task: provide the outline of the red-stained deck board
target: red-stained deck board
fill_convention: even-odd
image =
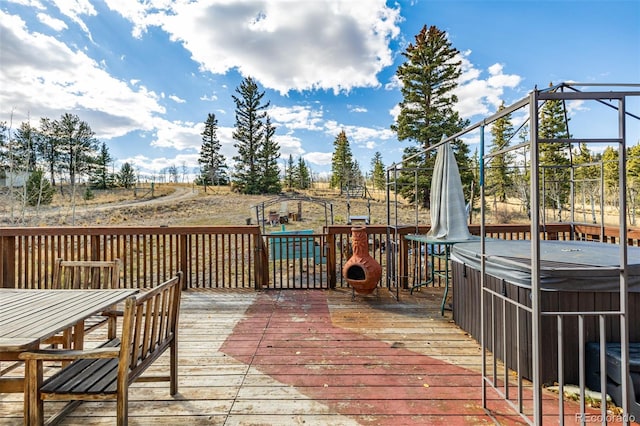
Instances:
[[[248,309],[245,318],[238,323],[220,350],[226,354],[250,365],[279,382],[295,387],[297,391],[315,400],[322,401],[341,414],[355,417],[358,422],[364,423],[373,416],[398,416],[392,423],[396,424],[413,419],[410,423],[420,424],[427,418],[452,425],[452,413],[463,424],[493,422],[481,405],[481,378],[479,374],[429,356],[424,355],[394,344],[372,338],[363,333],[335,325],[331,317],[326,292],[294,291],[287,293],[261,294],[252,308]],[[248,332],[258,338],[258,325],[262,333],[260,344],[253,347],[242,343]],[[508,405],[495,395],[491,395],[496,406],[506,413],[510,413]],[[366,331],[366,324],[359,324],[349,317],[348,323]]]

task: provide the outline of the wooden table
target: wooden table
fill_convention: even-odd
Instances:
[[[28,290],[0,289],[0,361],[17,361],[21,352],[38,349],[42,341],[74,326],[74,347],[82,348],[84,320],[92,315],[97,314],[133,295],[139,291],[134,289],[120,290]],[[0,392],[24,392],[24,378],[0,378]],[[25,397],[25,414],[28,409]]]

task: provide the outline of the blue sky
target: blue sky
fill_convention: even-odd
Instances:
[[[196,169],[203,125],[208,113],[217,115],[222,151],[231,164],[233,149],[234,104],[231,98],[244,76],[253,76],[271,103],[269,114],[277,128],[276,137],[281,147],[281,163],[291,155],[305,158],[314,174],[329,173],[334,139],[344,129],[363,172],[369,171],[373,153],[380,151],[385,165],[399,161],[407,142],[399,142],[391,129],[401,96],[395,72],[404,59],[401,54],[424,25],[434,25],[447,32],[454,48],[459,49],[464,69],[457,92],[460,100],[457,108],[463,118],[476,122],[495,111],[503,99],[507,105],[526,96],[536,85],[540,88],[566,81],[589,83],[640,83],[640,1],[550,0],[461,1],[290,0],[3,0],[0,10],[0,119],[16,127],[29,118],[36,127],[41,116],[57,119],[65,112],[76,114],[90,125],[99,140],[106,142],[118,168],[126,160],[142,173],[150,175],[172,166]],[[634,145],[640,140],[639,128],[634,124],[627,130]],[[571,113],[588,110],[589,106],[577,106]],[[597,126],[597,120],[585,120],[586,126]],[[472,152],[478,141],[469,138]]]

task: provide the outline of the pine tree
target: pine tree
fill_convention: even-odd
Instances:
[[[373,188],[380,190],[384,190],[386,186],[386,178],[385,167],[382,161],[382,154],[379,152],[375,152],[374,156],[371,162],[371,172],[373,183]]]
[[[36,169],[30,174],[26,184],[26,200],[29,205],[34,206],[48,205],[52,202],[55,190],[50,184],[50,183],[44,176],[43,170]]]
[[[574,176],[576,204],[581,198],[583,207],[583,221],[587,223],[586,214],[586,205],[588,201],[590,205],[592,217],[591,218],[592,223],[596,223],[595,208],[595,204],[599,197],[600,189],[599,179],[600,177],[600,165],[595,161],[598,161],[598,156],[593,154],[589,149],[586,143],[580,143],[573,155],[574,163]]]
[[[360,168],[358,160],[353,159],[350,173],[349,186],[352,187],[363,187],[364,177]]]
[[[570,160],[569,156],[570,144],[554,142],[539,144],[539,162],[542,169],[542,179],[544,183],[543,191],[545,196],[545,206],[555,208],[557,212],[557,220],[562,222],[562,213],[569,198],[570,182]],[[539,138],[546,139],[569,138],[568,126],[562,102],[558,100],[547,100],[540,109]]]
[[[260,166],[260,171],[259,188],[261,193],[274,194],[281,192],[282,186],[280,179],[280,170],[278,166],[278,160],[280,157],[280,148],[274,137],[276,129],[272,124],[269,116],[267,114],[264,126],[264,136],[263,143],[260,147],[258,153],[258,158]]]
[[[512,177],[511,168],[513,164],[514,156],[508,152],[504,152],[491,157],[490,165],[487,170],[486,183],[488,190],[488,194],[493,194],[496,200],[501,202],[505,202],[513,184]],[[509,146],[510,141],[514,134],[514,129],[511,120],[511,113],[496,120],[491,127],[491,133],[493,137],[493,143],[490,152],[492,154],[505,149]],[[505,106],[503,101],[497,112],[504,110]]]
[[[95,134],[87,123],[83,121],[76,115],[66,113],[61,116],[61,119],[54,124],[56,134],[61,145],[61,149],[63,153],[62,159],[63,161],[60,165],[62,169],[67,171],[70,183],[73,188],[76,184],[77,176],[82,176],[88,172],[95,156],[97,149],[98,143],[94,136]]]
[[[196,182],[201,185],[223,185],[227,183],[227,166],[225,162],[224,156],[220,153],[221,149],[221,144],[217,135],[217,120],[214,113],[209,113],[205,122],[205,127],[202,133],[202,142],[200,154],[198,161],[200,165],[200,175]]]
[[[269,102],[263,103],[264,92],[260,92],[257,85],[251,77],[246,77],[236,89],[237,96],[232,96],[236,106],[235,113],[235,129],[233,133],[234,145],[239,153],[232,158],[235,162],[235,171],[233,177],[233,183],[240,192],[246,194],[257,194],[261,192],[260,184],[261,176],[264,171],[260,170],[259,157],[259,152],[265,137],[264,121]]]
[[[39,156],[43,161],[47,168],[49,175],[49,179],[52,186],[56,187],[55,173],[59,165],[61,154],[61,144],[56,129],[56,122],[46,117],[40,118],[40,126],[39,130],[40,136],[40,142],[38,145]]]
[[[32,127],[29,122],[23,122],[15,132],[12,153],[14,167],[27,172],[33,172],[36,167],[37,157],[38,131]]]
[[[399,181],[401,194],[407,199],[419,202],[426,207],[429,202],[430,183],[432,174],[427,171],[434,168],[436,150],[431,150],[420,153],[441,140],[443,135],[453,135],[468,125],[468,121],[462,120],[453,108],[458,99],[453,93],[461,73],[461,63],[458,50],[452,47],[444,32],[432,25],[429,29],[425,26],[415,38],[415,45],[410,43],[403,55],[407,60],[398,67],[396,74],[402,83],[402,99],[397,120],[390,128],[396,132],[400,141],[410,140],[418,146],[406,147],[402,159],[419,154],[416,158],[404,164]],[[472,176],[468,156],[468,147],[461,141],[457,140],[452,144],[458,164],[463,185],[471,184]],[[404,184],[414,182],[415,176],[412,168],[419,168],[423,170],[418,175],[418,194],[414,194],[414,185]]]
[[[627,188],[629,201],[630,221],[632,226],[636,226],[636,218],[638,202],[638,195],[640,192],[640,143],[634,146],[627,148]]]
[[[352,186],[353,158],[348,139],[344,130],[342,130],[338,135],[334,141],[334,152],[332,158],[332,174],[330,182],[331,188],[339,188],[341,193],[347,187]]]
[[[130,163],[126,162],[121,166],[120,171],[117,176],[117,181],[119,186],[128,189],[134,187],[136,182],[136,178],[134,170]]]
[[[307,164],[303,158],[299,156],[298,163],[296,168],[297,174],[298,187],[301,189],[309,189],[311,186],[311,178],[309,169]]]
[[[619,154],[618,149],[608,146],[607,146],[603,152],[602,156],[605,192],[606,200],[610,200],[609,202],[613,207],[618,207],[619,195]]]
[[[297,170],[294,161],[293,156],[290,154],[287,162],[285,166],[285,184],[287,188],[291,189],[297,187],[296,182]]]
[[[109,168],[113,160],[110,154],[107,146],[105,142],[102,142],[100,148],[98,155],[95,160],[94,166],[91,172],[90,181],[93,188],[104,189],[112,188],[115,183],[115,178],[109,170]]]

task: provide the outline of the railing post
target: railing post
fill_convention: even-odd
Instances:
[[[179,262],[181,270],[183,273],[183,280],[182,286],[183,290],[188,289],[191,285],[191,275],[189,269],[188,245],[189,239],[189,234],[183,234],[179,236],[180,245],[179,249],[180,257]]]
[[[90,238],[91,245],[90,250],[91,254],[91,258],[90,260],[106,260],[106,258],[102,259],[101,256],[105,256],[105,254],[101,248],[100,245],[100,236],[98,235],[91,235]]]
[[[268,263],[267,252],[265,244],[259,229],[258,227],[258,232],[254,234],[255,272],[254,270],[255,289],[258,290],[268,286]]]
[[[15,243],[15,237],[9,236],[4,236],[0,238],[0,253],[2,256],[2,261],[0,264],[0,277],[2,280],[1,287],[8,288],[15,288],[15,278],[16,273],[15,268],[15,256],[16,252]]]
[[[336,265],[336,254],[335,233],[328,232],[326,236],[326,256],[327,260],[328,282],[330,289],[335,289],[337,284]]]

